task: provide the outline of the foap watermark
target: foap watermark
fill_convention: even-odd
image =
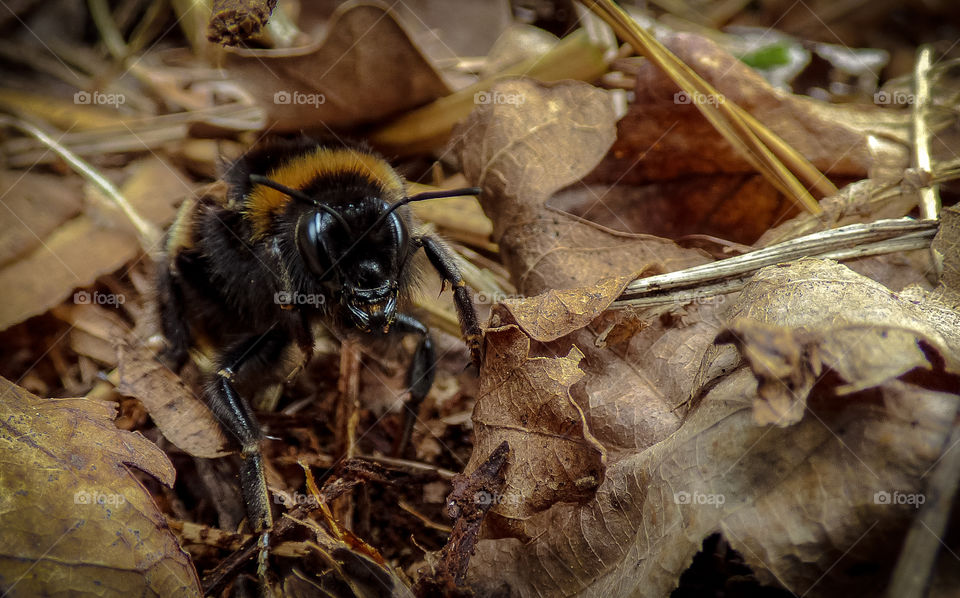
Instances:
[[[879,491],[874,494],[874,503],[880,505],[908,505],[918,509],[925,502],[925,495],[921,493],[904,493],[897,491],[890,492],[886,491]]]
[[[685,491],[681,491],[674,494],[674,503],[680,505],[710,505],[718,508],[725,504],[725,495],[721,494],[706,494],[695,491],[692,493]]]
[[[318,507],[320,502],[319,498],[313,495],[299,492],[293,492],[277,491],[274,495],[274,503],[291,508],[297,506],[301,506]]]
[[[273,99],[274,103],[278,105],[310,105],[316,108],[325,103],[325,95],[318,93],[304,93],[297,91],[291,91],[282,90],[275,92]]]
[[[496,493],[492,493],[480,490],[474,494],[474,503],[480,506],[495,505],[515,505],[519,503],[519,497],[516,495],[504,495]]]
[[[91,293],[87,291],[77,291],[73,297],[74,303],[78,305],[103,305],[116,307],[125,304],[125,296],[122,294],[108,293],[102,293],[95,291]]]
[[[495,104],[520,105],[525,102],[525,95],[518,93],[505,93],[497,91],[482,91],[474,94],[474,103],[478,105],[485,104]]]
[[[722,305],[726,300],[726,296],[722,294],[715,294],[697,293],[691,296],[679,297],[675,300],[676,304],[681,306],[694,305]]]
[[[474,303],[479,304],[490,304],[490,305],[512,299],[524,298],[524,295],[514,294],[510,294],[499,292],[494,292],[478,291],[473,296]]]
[[[117,93],[104,93],[97,91],[91,92],[83,91],[79,91],[74,94],[74,103],[80,105],[111,105],[116,108],[125,103],[125,95]]]
[[[719,105],[725,103],[725,97],[721,94],[705,94],[698,92],[690,94],[685,91],[680,91],[674,94],[673,99],[674,103],[677,104]]]
[[[879,91],[874,94],[874,103],[878,105],[911,105],[915,103],[916,99],[915,94],[898,91],[891,92],[885,91]]]
[[[305,305],[317,307],[324,305],[326,299],[324,295],[320,294],[313,294],[282,291],[275,293],[274,298],[275,303],[283,307],[290,307],[300,305]]]
[[[104,493],[96,491],[79,490],[74,495],[74,503],[80,505],[109,505],[118,506],[125,503],[126,499],[122,494],[108,493]]]

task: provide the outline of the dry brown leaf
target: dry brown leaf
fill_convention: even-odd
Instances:
[[[0,330],[47,311],[71,295],[76,288],[90,285],[101,275],[115,271],[142,251],[130,224],[116,208],[97,193],[87,207],[85,213],[63,222],[41,239],[37,247],[0,269],[0,287],[5,289],[4,301],[0,303]],[[176,202],[191,191],[179,172],[159,158],[151,157],[136,164],[121,190],[134,208],[145,218],[155,224],[164,225],[173,220]],[[15,221],[11,226],[14,231],[25,229],[20,235],[30,234],[28,223]]]
[[[647,447],[669,435],[680,422],[657,385],[674,385],[655,370],[660,362],[644,359],[648,351],[663,352],[663,327],[654,327],[635,343],[627,342],[621,330],[639,330],[636,320],[600,321],[597,331],[585,327],[598,318],[638,271],[676,268],[706,262],[704,255],[655,237],[613,233],[543,206],[548,197],[562,186],[572,184],[600,159],[612,140],[614,117],[606,93],[586,84],[562,83],[551,87],[517,79],[494,89],[505,97],[524,97],[523,103],[482,105],[465,124],[459,142],[467,179],[483,184],[482,204],[494,224],[494,235],[518,288],[528,294],[543,292],[536,297],[509,301],[494,307],[485,343],[487,352],[474,420],[477,428],[474,453],[466,471],[471,471],[504,439],[514,448],[503,498],[490,513],[500,532],[526,538],[523,520],[557,502],[584,500],[603,479],[604,447]],[[689,327],[682,344],[704,347],[714,338],[712,326]],[[624,426],[595,416],[613,412],[638,425]],[[686,354],[682,347],[669,345],[668,353]]]
[[[550,86],[526,80],[511,80],[496,85],[491,92],[505,98],[522,98],[521,102],[481,104],[454,135],[466,178],[485,189],[480,201],[494,225],[493,237],[520,293],[531,295],[550,289],[566,289],[591,284],[601,278],[642,271],[669,271],[702,263],[707,260],[699,253],[682,250],[669,241],[652,236],[617,233],[544,206],[547,199],[561,188],[575,183],[601,159],[615,138],[615,116],[608,93],[583,83],[564,82]]]
[[[620,182],[613,185],[592,183],[579,188],[569,188],[551,199],[552,206],[605,227],[622,232],[651,234],[672,239],[694,234],[711,235],[742,243],[751,243],[771,226],[796,213],[796,206],[759,174],[737,173],[718,173],[709,175],[682,176],[668,181],[631,185]],[[679,154],[675,157],[682,162],[687,158]]]
[[[194,395],[181,379],[157,360],[153,352],[137,339],[127,323],[109,309],[98,305],[87,304],[83,305],[62,305],[54,308],[53,314],[71,324],[70,345],[75,352],[92,358],[108,367],[117,366],[117,371],[109,377],[120,393],[140,400],[165,438],[190,455],[203,458],[215,458],[229,454],[228,442],[213,413],[201,399]]]
[[[199,580],[187,554],[182,551],[149,493],[129,471],[128,465],[141,469],[171,487],[176,472],[162,451],[139,434],[117,430],[113,423],[115,404],[83,399],[44,399],[0,378],[0,421],[4,422],[0,442],[0,457],[5,465],[0,481],[3,499],[0,520],[4,541],[0,556],[0,586],[17,595],[85,594],[101,596],[201,596]]]
[[[583,412],[570,395],[570,387],[584,376],[578,366],[583,354],[574,346],[566,356],[553,358],[529,356],[530,340],[514,325],[488,329],[486,343],[486,360],[473,418],[476,431],[474,451],[465,471],[472,471],[490,455],[502,442],[507,441],[516,453],[510,464],[503,495],[496,498],[496,514],[509,519],[524,519],[558,501],[577,501],[586,498],[602,480],[605,451],[590,434]]]
[[[940,285],[936,290],[936,295],[939,300],[955,308],[960,307],[960,242],[960,210],[955,205],[943,210],[941,214],[941,225],[932,245],[932,251],[938,262],[938,267],[942,272]]]
[[[450,91],[385,6],[351,2],[340,7],[328,23],[326,39],[303,47],[279,50],[228,49],[227,67],[267,112],[267,127],[275,132],[300,131],[306,128],[345,128],[378,121],[446,95]]]
[[[0,176],[0,188],[4,189],[3,202],[8,211],[0,221],[0,267],[5,266],[41,245],[43,239],[64,222],[78,214],[82,210],[81,187],[76,178],[64,181],[64,177],[27,172],[1,171]]]
[[[744,290],[736,307],[728,313],[729,328],[716,339],[718,343],[734,342],[750,365],[759,381],[758,395],[754,405],[757,424],[790,425],[801,420],[805,412],[807,396],[824,371],[830,370],[843,381],[835,390],[841,395],[880,386],[917,368],[932,370],[938,369],[928,352],[933,346],[949,373],[960,373],[960,365],[950,356],[960,354],[960,316],[953,321],[931,320],[931,305],[918,309],[914,301],[901,298],[879,283],[834,262],[812,259],[760,271]],[[711,348],[705,356],[704,367],[708,369],[722,348]],[[790,312],[787,325],[780,324],[785,318],[779,311]]]
[[[617,140],[605,160],[587,178],[595,195],[602,196],[609,210],[598,209],[593,197],[567,197],[562,205],[567,210],[620,230],[651,233],[674,238],[689,234],[708,234],[743,243],[752,243],[764,232],[798,211],[795,207],[740,156],[699,112],[696,102],[733,101],[752,114],[834,180],[844,183],[876,173],[901,173],[909,164],[909,128],[905,114],[872,106],[854,105],[839,106],[776,90],[756,72],[709,39],[690,33],[667,34],[663,43],[720,91],[722,97],[686,97],[664,73],[645,60],[635,64],[635,100],[618,124]]]
[[[629,427],[643,423],[617,410],[587,409],[590,428],[607,450],[606,476],[592,499],[581,504],[557,504],[524,520],[525,541],[506,539],[481,541],[471,565],[471,582],[478,595],[509,587],[510,595],[661,596],[670,592],[707,536],[721,532],[765,583],[780,583],[797,594],[836,595],[846,590],[862,595],[877,591],[886,583],[886,575],[857,575],[856,563],[888,564],[922,494],[923,476],[938,458],[956,412],[955,377],[949,374],[960,355],[960,317],[944,306],[932,303],[922,291],[909,291],[899,298],[879,285],[831,262],[813,261],[766,269],[744,291],[732,314],[752,315],[787,338],[809,335],[797,363],[810,368],[805,359],[815,353],[832,370],[812,387],[804,417],[788,428],[756,425],[754,411],[758,393],[756,374],[725,351],[706,352],[699,381],[702,398],[676,432],[653,446],[617,451],[596,431],[609,427]],[[685,360],[652,354],[676,378],[684,375],[683,364],[705,354],[703,345]],[[926,357],[920,368],[904,372],[911,364],[892,358],[899,352]],[[662,336],[690,338],[684,328],[674,328]],[[675,401],[680,387],[663,387]],[[843,316],[860,324],[843,327]]]
[[[71,325],[69,334],[70,348],[78,354],[89,357],[107,367],[114,367],[117,362],[116,343],[130,333],[129,326],[116,311],[116,306],[103,306],[87,303],[74,305],[66,304],[55,307],[52,312],[55,316]]]
[[[201,399],[194,395],[178,376],[159,362],[151,351],[145,347],[124,342],[118,346],[118,367],[119,381],[116,391],[136,398],[143,402],[152,419],[166,439],[182,450],[193,456],[205,458],[214,458],[226,455],[230,452],[227,441],[213,413]]]
[[[495,308],[491,320],[499,325],[512,319],[527,336],[537,341],[544,342],[552,341],[586,327],[618,297],[635,276],[631,273],[623,276],[598,280],[595,286],[583,289],[561,290],[549,290],[529,300],[507,300]]]
[[[742,173],[754,172],[748,163],[735,152],[700,114],[693,102],[733,101],[755,116],[830,177],[864,178],[877,166],[895,167],[900,172],[909,165],[908,144],[908,115],[872,106],[831,104],[773,89],[759,74],[711,40],[692,33],[673,33],[661,41],[723,94],[722,98],[690,98],[674,95],[680,92],[665,74],[648,62],[639,63],[636,69],[636,100],[619,124],[618,139],[610,155],[593,175],[597,180],[633,183],[668,180],[695,174]],[[897,142],[877,138],[868,144],[868,134],[882,135]]]

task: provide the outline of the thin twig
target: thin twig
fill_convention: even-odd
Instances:
[[[438,478],[448,481],[459,475],[456,472],[427,463],[416,461],[379,455],[358,455],[358,458],[376,462],[393,467],[398,468],[411,470],[416,473],[431,473],[436,474]]]
[[[679,271],[635,280],[628,285],[620,297],[611,307],[615,308],[689,303],[707,297],[739,290],[756,271],[764,267],[805,257],[818,257],[828,259],[841,260],[928,247],[939,227],[939,221],[902,218],[848,226],[812,234],[780,243],[742,255]]]

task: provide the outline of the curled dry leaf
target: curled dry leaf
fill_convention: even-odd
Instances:
[[[753,412],[758,424],[790,425],[802,420],[810,391],[827,370],[841,378],[834,390],[841,396],[876,387],[916,369],[960,374],[960,364],[953,356],[960,355],[960,316],[931,302],[917,303],[914,297],[902,298],[879,283],[861,276],[844,266],[825,260],[802,260],[788,266],[767,268],[759,272],[741,294],[738,304],[727,315],[731,324],[717,339],[718,343],[734,342],[758,378],[759,386]],[[713,347],[705,354],[704,367],[708,369],[724,347]],[[786,319],[781,311],[790,313]]]
[[[136,346],[124,341],[118,348],[118,392],[134,397],[143,402],[151,417],[165,437],[180,449],[196,457],[215,458],[229,453],[228,443],[213,413],[203,401],[192,393],[178,376],[159,362],[151,351],[141,345]]]
[[[163,452],[139,434],[122,431],[113,426],[114,404],[84,399],[44,399],[0,378],[0,421],[4,422],[0,442],[0,457],[4,464],[4,474],[0,479],[0,493],[3,497],[0,520],[4,541],[0,556],[0,586],[17,595],[54,595],[68,588],[71,593],[104,596],[201,596],[199,580],[187,554],[182,551],[149,493],[128,470],[128,465],[148,473],[170,487],[176,473]]]
[[[549,289],[565,289],[592,284],[602,277],[642,271],[670,271],[706,262],[702,254],[681,250],[672,242],[652,236],[617,233],[544,206],[547,199],[561,188],[576,183],[603,157],[615,138],[615,115],[609,94],[585,83],[565,82],[550,86],[522,79],[505,81],[494,87],[491,93],[524,99],[518,103],[492,103],[479,106],[454,135],[466,178],[485,189],[480,202],[494,224],[493,237],[520,293],[530,295]]]
[[[644,359],[648,352],[685,355],[689,347],[706,347],[714,335],[711,325],[687,327],[682,340],[663,340],[663,327],[656,325],[635,342],[622,332],[641,328],[634,316],[623,317],[612,324],[601,315],[638,271],[680,268],[708,261],[700,252],[681,249],[669,241],[650,236],[616,234],[546,207],[543,203],[560,187],[574,183],[602,157],[613,139],[614,116],[606,94],[586,84],[566,83],[550,86],[519,80],[500,84],[494,92],[525,99],[521,104],[489,104],[478,108],[463,127],[459,143],[467,178],[483,185],[482,205],[494,224],[494,237],[520,291],[543,294],[494,306],[486,339],[486,358],[475,414],[475,450],[466,469],[472,472],[501,441],[508,440],[513,450],[504,495],[490,514],[498,533],[530,538],[523,521],[559,502],[584,501],[603,480],[607,449],[647,447],[675,431],[679,420],[659,387],[676,384],[659,371],[660,362]],[[608,419],[614,414],[635,426]],[[694,370],[676,380],[691,380]]]
[[[814,354],[830,372],[811,386],[804,417],[785,428],[756,425],[754,409],[759,394],[756,374],[721,351],[706,352],[696,393],[702,396],[675,434],[641,451],[608,451],[607,475],[592,499],[581,504],[558,504],[525,520],[528,542],[505,539],[481,541],[471,566],[471,581],[479,594],[509,587],[513,595],[610,595],[661,596],[669,593],[707,536],[721,532],[765,583],[779,583],[799,595],[837,594],[847,589],[861,595],[877,591],[887,582],[884,575],[857,575],[856,563],[888,564],[922,494],[923,476],[937,459],[950,430],[957,405],[955,368],[960,351],[960,317],[921,295],[900,298],[838,264],[814,260],[764,270],[744,291],[732,311],[746,322],[753,313],[768,329],[775,328],[782,336],[767,344],[811,334],[792,363],[812,369],[807,357]],[[845,326],[839,316],[865,312],[858,325]],[[903,352],[917,359],[911,362],[882,354]],[[622,414],[605,414],[623,426]],[[788,368],[781,385],[795,372]],[[592,430],[602,429],[593,419]]]
[[[339,7],[326,28],[329,33],[325,39],[307,46],[280,50],[229,49],[227,68],[267,112],[267,127],[275,132],[296,131],[312,128],[346,128],[377,121],[421,105],[448,94],[450,90],[413,43],[391,13],[382,5],[361,4],[355,2]]]
[[[486,2],[438,2],[434,0],[406,0],[402,3],[395,3],[390,6],[405,24],[419,24],[419,30],[412,30],[414,40],[433,64],[457,62],[468,56],[486,56],[485,66],[489,63],[495,42],[499,42],[500,37],[512,24],[514,20],[510,3],[504,0],[494,0]]]
[[[841,556],[851,562],[887,563],[911,513],[909,505],[885,504],[886,496],[917,497],[925,470],[937,459],[958,403],[948,392],[960,345],[953,340],[959,328],[956,314],[927,300],[922,291],[911,289],[899,296],[839,265],[815,275],[791,268],[772,268],[745,291],[733,314],[762,308],[765,320],[739,323],[737,330],[753,332],[755,359],[782,358],[767,365],[765,384],[774,389],[795,377],[795,387],[809,389],[804,416],[787,428],[756,424],[754,406],[760,396],[756,375],[731,346],[713,348],[721,299],[687,308],[686,316],[643,321],[626,311],[616,317],[602,313],[635,271],[677,268],[706,261],[703,256],[654,237],[616,235],[543,207],[543,202],[560,187],[573,183],[598,160],[610,139],[602,92],[566,83],[551,88],[516,80],[496,89],[502,94],[523,94],[523,104],[480,106],[461,129],[460,152],[467,178],[484,186],[483,206],[494,224],[494,237],[521,292],[543,294],[494,306],[486,337],[487,351],[475,415],[476,449],[466,471],[476,468],[498,442],[508,438],[513,449],[503,497],[487,517],[492,538],[480,541],[467,578],[477,594],[662,596],[670,592],[707,536],[721,532],[764,582],[781,584],[798,593],[832,591],[854,584],[859,593],[886,579],[855,577],[853,566],[833,567]],[[826,328],[831,316],[860,313],[847,330]],[[692,395],[700,398],[681,423],[677,409]],[[866,334],[869,346],[856,351],[856,334]],[[820,283],[823,299],[814,301],[812,288]],[[903,352],[897,359],[884,359],[884,351]],[[604,274],[621,276],[597,282]]]
[[[565,357],[530,357],[530,340],[515,324],[489,329],[484,369],[487,374],[482,378],[473,418],[476,431],[475,448],[466,471],[471,471],[491,453],[493,448],[506,441],[516,450],[516,458],[512,460],[506,485],[496,511],[502,518],[524,519],[558,501],[584,499],[602,478],[605,452],[589,432],[583,412],[570,395],[570,387],[584,376],[578,365],[584,355],[574,346]]]

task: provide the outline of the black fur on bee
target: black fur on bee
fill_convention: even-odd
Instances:
[[[373,338],[409,333],[421,337],[408,373],[410,404],[416,407],[433,385],[435,359],[433,344],[425,325],[402,311],[415,284],[416,260],[420,248],[445,281],[452,284],[461,328],[475,364],[479,365],[481,333],[471,297],[451,256],[438,239],[418,233],[406,203],[438,197],[480,193],[473,188],[407,197],[404,181],[382,158],[362,147],[327,147],[307,138],[261,142],[229,166],[225,172],[226,198],[206,196],[184,203],[168,235],[166,257],[158,270],[161,324],[168,345],[161,358],[178,370],[187,360],[190,349],[202,346],[212,348],[217,360],[205,386],[206,398],[227,433],[241,449],[240,483],[251,526],[256,533],[271,529],[272,517],[260,451],[261,434],[248,394],[285,379],[288,372],[280,366],[297,347],[309,358],[316,326],[327,326],[337,334]],[[413,421],[408,408],[404,431],[407,440]]]

